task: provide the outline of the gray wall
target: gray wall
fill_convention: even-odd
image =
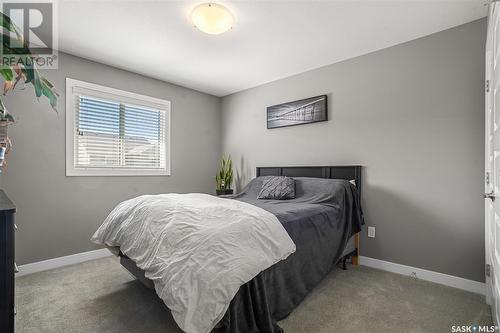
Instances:
[[[255,166],[360,164],[364,166],[364,206],[367,224],[377,226],[377,237],[372,240],[362,235],[362,255],[445,273],[484,282],[484,240],[482,188],[484,119],[483,107],[485,19],[407,43],[254,88],[220,99],[212,96],[61,53],[59,70],[44,72],[61,92],[59,114],[55,114],[43,99],[36,104],[31,86],[8,95],[6,104],[18,121],[9,131],[15,146],[8,159],[8,166],[0,178],[3,188],[18,206],[17,262],[23,264],[95,249],[88,239],[117,202],[145,193],[186,192],[213,192],[213,180],[221,150],[231,154],[236,164],[238,185],[242,186],[255,174]],[[172,104],[172,177],[65,177],[65,80],[66,76],[73,78],[170,100]],[[265,109],[268,105],[328,93],[330,106],[328,122],[273,130],[266,130]]]
[[[277,81],[225,97],[222,101],[223,139],[223,152],[230,153],[236,163],[239,185],[245,184],[255,173],[255,166],[292,165],[324,165],[359,164],[364,165],[364,207],[367,224],[377,227],[376,239],[366,238],[366,229],[362,234],[361,249],[362,255],[484,282],[483,172],[484,100],[484,55],[486,24],[485,19],[363,56]],[[330,106],[328,122],[278,129],[266,130],[266,106],[328,93]]]
[[[6,98],[6,105],[18,122],[9,130],[15,148],[8,158],[8,166],[1,178],[2,187],[18,207],[17,222],[19,229],[16,240],[17,262],[21,264],[87,251],[98,248],[89,242],[90,237],[113,207],[122,200],[146,193],[189,192],[213,192],[215,175],[220,155],[220,99],[212,96],[65,54],[60,54],[59,70],[45,71],[46,76],[55,84],[61,94],[58,110],[59,114],[54,113],[43,98],[37,104],[32,87],[17,91]],[[77,79],[169,100],[172,104],[171,123],[171,148],[172,172],[170,177],[65,177],[65,82],[66,76]]]

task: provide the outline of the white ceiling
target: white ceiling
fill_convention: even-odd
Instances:
[[[59,48],[63,51],[103,63],[219,96],[223,96],[268,82],[404,42],[484,17],[487,11],[483,0],[463,1],[420,0],[378,1],[371,0],[359,1],[214,1],[230,7],[237,20],[233,29],[225,34],[213,36],[202,33],[192,26],[188,19],[190,11],[196,4],[208,1],[76,1],[64,0],[59,3]]]

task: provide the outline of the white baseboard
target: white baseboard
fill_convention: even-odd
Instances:
[[[91,251],[56,258],[33,263],[22,265],[19,266],[19,272],[15,275],[18,277],[39,272],[53,269],[74,264],[80,263],[91,260],[107,257],[113,255],[107,248]]]
[[[404,265],[381,260],[368,257],[360,256],[360,264],[366,266],[403,275],[412,276],[424,280],[452,287],[464,290],[483,295],[485,295],[486,289],[485,283],[483,283],[458,277],[441,273]]]
[[[368,257],[360,256],[360,264],[366,266],[403,275],[415,276],[420,279],[452,287],[480,294],[485,295],[485,283],[483,283],[454,276],[418,268],[385,261]],[[104,249],[95,250],[57,258],[42,261],[19,266],[19,272],[15,275],[18,277],[39,272],[53,269],[92,260],[111,256],[112,254],[109,250],[104,248]]]

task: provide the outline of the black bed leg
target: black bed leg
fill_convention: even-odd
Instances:
[[[346,266],[347,258],[343,258],[342,263],[342,268],[343,270],[347,270],[347,264]]]

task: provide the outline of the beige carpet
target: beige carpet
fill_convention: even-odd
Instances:
[[[485,303],[483,296],[403,276],[364,267],[350,268],[346,272],[338,269],[330,274],[304,301],[288,318],[280,322],[286,333],[375,332],[451,332],[451,325],[466,325],[470,324],[491,325],[492,321],[489,307]],[[181,333],[168,311],[152,290],[145,289],[140,282],[136,281],[121,267],[116,259],[112,257],[18,278],[16,296],[18,314],[16,318],[17,332],[54,332],[58,333],[87,332]]]

